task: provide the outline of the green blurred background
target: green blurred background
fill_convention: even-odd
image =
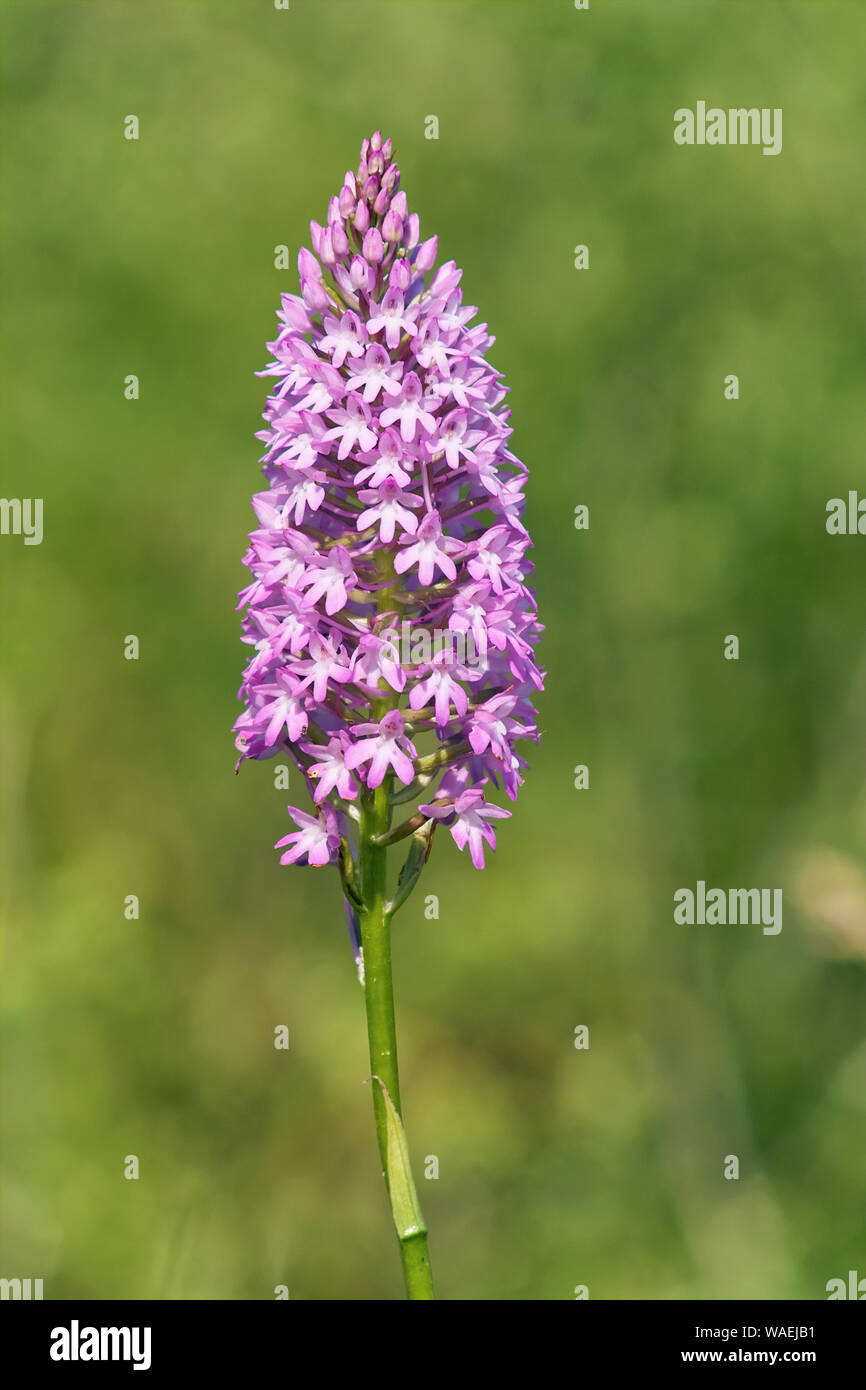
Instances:
[[[299,247],[374,128],[392,135],[408,198],[498,339],[491,355],[510,385],[516,451],[530,466],[529,508],[548,677],[530,775],[483,875],[442,835],[419,890],[394,925],[405,1112],[415,1163],[438,1156],[440,1179],[419,1181],[440,1296],[451,1299],[568,1299],[585,1283],[592,1299],[824,1298],[828,1279],[866,1268],[863,1179],[866,1057],[865,539],[826,535],[826,500],[865,484],[863,275],[866,9],[859,3],[544,3],[302,3],[280,12],[267,0],[5,0],[3,20],[4,495],[44,497],[44,544],[5,537],[4,1275],[44,1277],[46,1298],[270,1299],[279,1283],[296,1299],[399,1299],[402,1276],[375,1153],[362,1008],[334,874],[281,869],[272,843],[290,828],[270,764],[247,764],[236,779],[231,728],[243,656],[234,607],[258,466],[263,367],[280,291],[296,289],[296,273],[274,270],[274,246]],[[672,893],[696,882],[784,889],[784,930],[675,926]],[[696,103],[784,108],[784,149],[676,147],[672,112]],[[726,634],[740,636],[740,662],[722,659]],[[424,893],[440,896],[440,920],[424,920]],[[273,1028],[289,1025],[291,1050],[274,1051]],[[726,1154],[740,1156],[740,1181],[723,1180]],[[740,375],[740,401],[722,398],[729,372]],[[140,141],[123,139],[125,115],[140,117]],[[140,400],[123,399],[126,374],[140,376]],[[573,529],[576,504],[590,506],[590,530]],[[589,244],[590,269],[572,268],[576,244]],[[139,1156],[140,1180],[123,1179],[125,1155]],[[575,765],[589,765],[590,789],[573,789]],[[573,1048],[576,1025],[590,1026],[590,1050]],[[138,663],[122,657],[129,633],[142,644]],[[439,141],[423,138],[426,115],[439,116]],[[140,896],[140,920],[123,917],[130,893]]]

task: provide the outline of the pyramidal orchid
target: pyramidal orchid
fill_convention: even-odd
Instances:
[[[418,215],[409,212],[390,142],[376,133],[361,146],[360,164],[329,203],[326,223],[311,222],[311,248],[299,251],[300,294],[283,294],[271,362],[260,375],[274,378],[261,433],[265,487],[252,498],[256,521],[244,560],[252,579],[240,596],[244,640],[252,649],[239,694],[245,708],[234,726],[241,760],[291,757],[310,795],[310,808],[287,808],[294,827],[277,842],[282,864],[334,868],[340,880],[358,972],[365,992],[377,1135],[410,1298],[433,1298],[426,1232],[410,1170],[399,1089],[390,949],[390,923],[417,883],[440,826],[479,870],[496,844],[494,823],[512,813],[492,799],[498,792],[514,802],[525,765],[515,745],[538,736],[531,696],[543,685],[533,651],[541,630],[528,580],[530,538],[522,522],[526,467],[512,454],[505,385],[485,356],[494,340],[462,299],[460,271],[452,261],[437,266],[437,237],[421,241]],[[395,884],[388,881],[387,850],[394,844],[406,855]]]

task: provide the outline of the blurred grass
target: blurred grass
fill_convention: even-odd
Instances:
[[[863,483],[864,8],[853,3],[596,3],[580,14],[566,1],[270,4],[219,0],[6,0],[2,6],[4,495],[45,497],[45,542],[38,548],[5,538],[5,1078],[4,1275],[44,1276],[47,1297],[268,1298],[284,1282],[295,1299],[398,1298],[400,1274],[375,1155],[360,997],[332,876],[281,870],[271,846],[287,825],[270,764],[233,771],[232,724],[242,659],[234,605],[254,489],[266,339],[293,273],[273,270],[273,246],[302,244],[372,128],[392,134],[409,199],[498,339],[491,357],[510,383],[516,450],[531,467],[529,503],[549,681],[529,779],[482,875],[442,837],[417,895],[397,920],[395,949],[407,1121],[415,1161],[438,1154],[441,1179],[420,1184],[441,1297],[560,1300],[586,1282],[593,1298],[812,1298],[864,1258],[864,706],[863,541],[825,535],[825,501]],[[784,108],[784,151],[678,148],[671,139],[673,109],[698,100]],[[672,891],[695,881],[784,888],[783,933],[673,926]],[[726,633],[740,635],[741,661],[721,659]],[[722,1180],[726,1153],[741,1157],[740,1182]],[[590,765],[590,790],[572,790],[574,764]],[[590,245],[590,271],[573,271],[573,246]],[[122,660],[125,634],[140,636],[141,660]],[[726,373],[740,375],[740,401],[722,399]],[[440,896],[440,920],[424,920],[423,893]],[[277,1023],[291,1027],[291,1051],[273,1051]],[[141,140],[121,138],[126,114],[140,116]],[[124,401],[123,378],[140,375],[141,400]],[[127,1153],[140,1156],[140,1181],[122,1179]],[[140,895],[141,920],[123,919],[126,894]],[[590,1051],[571,1045],[577,1023],[590,1025]],[[578,502],[591,507],[587,533],[571,525]],[[427,114],[439,115],[440,140],[423,139]]]

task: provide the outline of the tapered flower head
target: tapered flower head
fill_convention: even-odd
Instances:
[[[300,294],[284,294],[266,375],[275,381],[264,415],[264,489],[252,498],[256,519],[245,561],[253,579],[240,595],[244,640],[254,649],[239,693],[245,707],[235,726],[241,760],[290,755],[308,784],[315,814],[289,808],[298,829],[284,837],[282,862],[318,865],[352,861],[357,801],[385,784],[393,802],[409,803],[411,828],[445,825],[478,869],[484,866],[484,845],[496,847],[491,821],[511,814],[489,799],[499,789],[514,800],[525,764],[514,749],[518,740],[538,738],[531,696],[543,686],[533,651],[541,630],[528,580],[530,538],[523,524],[525,467],[511,452],[506,387],[486,356],[493,339],[461,297],[461,273],[452,260],[437,267],[438,239],[420,240],[419,218],[409,211],[389,142],[377,134],[362,143],[360,165],[330,202],[325,223],[311,222],[311,247],[299,253]]]

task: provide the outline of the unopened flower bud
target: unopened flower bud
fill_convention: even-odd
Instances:
[[[416,272],[424,273],[432,268],[435,263],[438,251],[438,237],[434,236],[418,246],[413,261],[413,267]]]
[[[377,228],[371,227],[364,235],[362,246],[362,254],[369,264],[378,264],[382,261],[384,254],[384,249],[381,234]]]

